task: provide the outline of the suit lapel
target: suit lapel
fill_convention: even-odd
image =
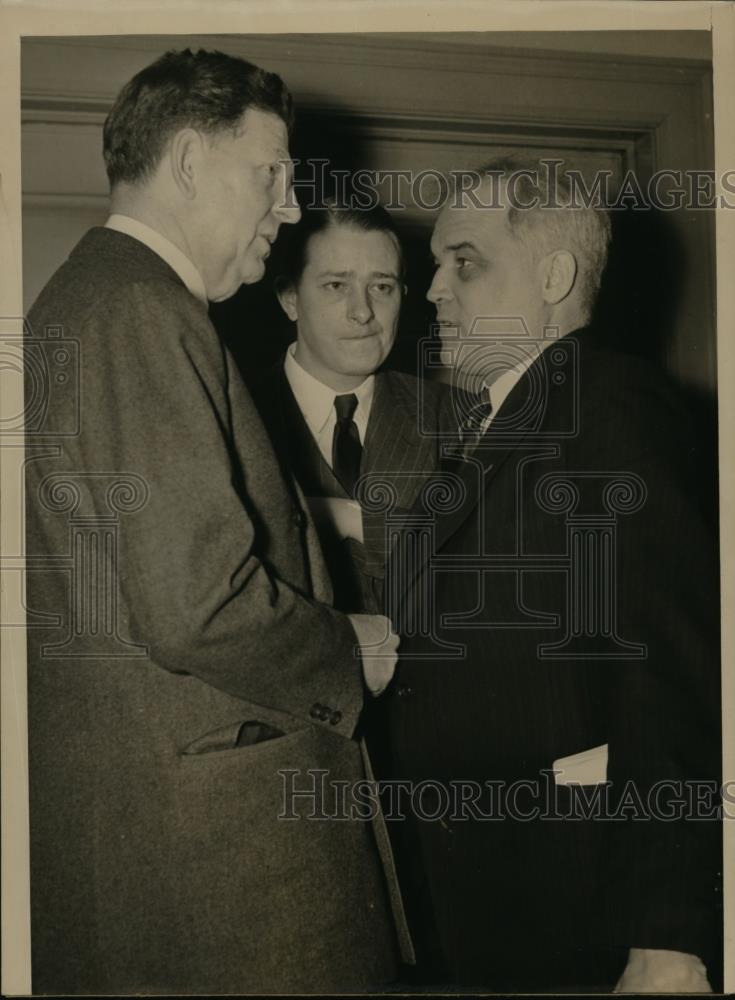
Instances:
[[[549,353],[553,348],[549,347],[521,377],[511,391],[470,459],[465,461],[450,458],[451,453],[457,454],[458,449],[450,445],[443,448],[445,459],[439,471],[462,499],[451,510],[441,511],[431,510],[430,489],[420,491],[412,512],[418,516],[435,515],[435,528],[431,550],[424,550],[424,557],[402,571],[407,586],[422,572],[431,556],[440,553],[449,541],[478,509],[481,498],[487,497],[494,480],[510,456],[523,446],[536,443],[551,446],[559,439],[553,433],[556,422],[565,411],[574,412],[579,371],[577,334],[565,337],[563,363],[555,364],[552,375]],[[556,379],[560,372],[564,375],[560,382]]]
[[[283,369],[279,375],[279,398],[281,404],[278,408],[283,432],[283,445],[289,455],[290,465],[305,494],[309,496],[321,496],[347,498],[348,495],[328,464],[326,463],[297,403]]]
[[[376,375],[376,389],[366,435],[363,457],[362,472],[388,475],[396,488],[397,507],[407,509],[412,507],[423,483],[422,473],[435,471],[436,439],[422,432],[419,423],[419,401],[411,387],[412,383],[403,380],[399,373],[385,372]]]
[[[447,477],[455,495],[462,498],[452,509],[445,512],[435,512],[421,497],[415,510],[425,513],[437,513],[434,549],[437,553],[461,527],[477,508],[482,497],[510,455],[520,446],[528,431],[509,440],[507,436],[494,434],[491,426],[470,458],[463,461],[448,460],[440,469],[440,475]]]
[[[361,470],[362,475],[373,475],[373,484],[388,483],[395,492],[394,509],[408,511],[413,507],[421,489],[426,484],[426,474],[435,472],[437,447],[435,439],[421,432],[419,421],[419,400],[412,390],[413,382],[394,372],[381,372],[376,375],[375,393],[366,433]],[[384,512],[374,513],[363,509],[363,522],[368,570],[372,575],[383,576],[386,558],[386,522]]]

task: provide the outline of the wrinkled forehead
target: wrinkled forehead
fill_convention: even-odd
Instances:
[[[435,224],[431,240],[431,249],[434,254],[444,253],[462,243],[471,243],[479,247],[490,248],[511,238],[511,233],[507,219],[507,207],[483,199],[482,190],[478,189],[474,194],[480,204],[475,204],[469,194],[453,197],[442,210]]]

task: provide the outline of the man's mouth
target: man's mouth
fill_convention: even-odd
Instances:
[[[377,336],[381,331],[376,329],[374,330],[366,330],[355,333],[347,334],[343,339],[350,341],[357,341],[366,339]]]

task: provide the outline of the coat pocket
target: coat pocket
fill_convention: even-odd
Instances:
[[[289,736],[299,734],[300,729],[288,734],[278,727],[259,720],[237,721],[202,735],[186,746],[180,752],[181,758],[194,759],[212,755],[219,756],[223,755],[256,753]]]

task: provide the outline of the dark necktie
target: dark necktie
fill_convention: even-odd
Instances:
[[[478,397],[478,401],[460,426],[460,440],[463,458],[469,457],[476,448],[485,431],[485,422],[492,414],[493,410],[488,391],[486,390]]]
[[[349,495],[353,495],[356,482],[359,477],[362,451],[358,430],[353,417],[358,402],[355,394],[336,395],[334,403],[337,419],[334,431],[332,450],[332,467],[335,475]]]

